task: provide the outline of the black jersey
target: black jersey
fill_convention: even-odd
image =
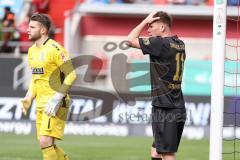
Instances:
[[[182,77],[184,68],[184,62],[186,57],[185,50],[185,43],[176,36],[171,37],[163,37],[165,38],[160,37],[140,38],[139,39],[140,46],[143,54],[149,54],[150,58],[150,65],[151,85],[152,105],[157,107],[176,108],[183,108],[185,103],[184,100],[181,88]]]

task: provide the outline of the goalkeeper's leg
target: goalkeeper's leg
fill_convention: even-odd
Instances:
[[[59,147],[55,145],[54,147],[56,152],[58,156],[58,160],[69,160],[69,158],[62,148]]]
[[[154,160],[162,160],[161,155],[162,154],[158,154],[155,147],[152,147],[151,150],[151,159]],[[154,146],[154,143],[153,144]]]
[[[40,136],[40,139],[39,140],[41,148],[42,148],[43,160],[69,160],[68,156],[67,155],[62,148],[59,147],[54,144],[54,138],[49,136]]]
[[[46,147],[51,146],[51,148],[52,148],[50,153],[53,154],[50,156],[53,156],[51,160],[69,160],[69,159],[63,150],[59,147],[58,147],[54,144],[54,140],[57,139],[61,140],[63,137],[66,120],[67,116],[68,108],[66,107],[60,107],[55,117],[49,116],[42,110],[41,115],[41,120],[37,120],[37,122],[41,121],[39,131],[40,139],[39,137],[41,147],[43,148]],[[48,157],[51,155],[44,152],[43,153],[44,156]],[[44,160],[48,160],[46,157]]]
[[[58,156],[54,146],[54,138],[49,136],[43,136],[45,135],[41,136],[40,137],[39,142],[41,147],[43,156],[43,160],[58,160]]]

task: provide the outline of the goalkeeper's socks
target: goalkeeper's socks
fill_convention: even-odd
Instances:
[[[53,145],[45,148],[42,148],[43,160],[58,160],[58,156]]]
[[[152,160],[162,160],[162,158],[158,158],[152,157]]]
[[[56,160],[70,160],[66,153],[65,153],[63,149],[55,145],[54,146],[55,150],[58,156],[58,159]]]

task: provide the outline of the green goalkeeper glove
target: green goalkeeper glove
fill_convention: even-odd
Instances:
[[[60,106],[60,104],[65,95],[63,93],[57,92],[56,93],[53,98],[53,99],[48,102],[45,108],[45,113],[49,116],[56,116],[56,114]]]

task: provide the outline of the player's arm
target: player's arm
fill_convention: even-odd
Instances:
[[[34,88],[34,82],[32,78],[31,80],[28,91],[27,92],[25,96],[21,101],[22,105],[22,110],[25,116],[27,113],[27,112],[31,105],[33,101],[36,96],[36,92]]]
[[[152,17],[158,12],[153,12],[151,13],[138,25],[131,31],[127,37],[127,39],[128,45],[134,48],[139,48],[140,50],[140,46],[139,41],[138,39],[141,33],[146,25],[151,23],[156,20],[160,18],[158,17]]]
[[[127,39],[128,45],[134,48],[138,48],[140,49],[139,39],[138,41],[138,39],[142,31],[146,25],[147,23],[144,21],[143,21],[138,25],[131,31],[127,37]]]
[[[156,37],[143,38],[139,38],[139,42],[141,50],[142,50],[143,54],[148,54],[156,57],[160,56],[160,54],[163,44],[163,39],[160,37],[156,36]]]
[[[28,89],[28,90],[24,98],[22,100],[21,98],[22,110],[24,115],[26,115],[28,110],[30,107],[32,103],[36,96],[36,92],[34,82],[34,80],[32,76]],[[31,49],[29,49],[28,52],[28,64],[31,60],[29,57],[29,56],[31,53]]]
[[[58,66],[60,70],[63,74],[64,75],[63,84],[58,90],[58,92],[60,92],[65,95],[66,95],[74,82],[77,76],[71,60],[70,59],[69,55],[63,47],[61,50],[61,53],[56,55],[56,63]]]
[[[63,74],[64,76],[63,82],[61,86],[58,87],[60,88],[56,88],[56,92],[51,101],[49,102],[48,103],[45,109],[46,114],[47,114],[50,116],[55,116],[59,107],[59,104],[66,95],[77,77],[72,63],[67,52],[63,48],[58,51],[55,51],[54,55],[53,53],[53,58],[55,65],[56,63],[58,67]]]

